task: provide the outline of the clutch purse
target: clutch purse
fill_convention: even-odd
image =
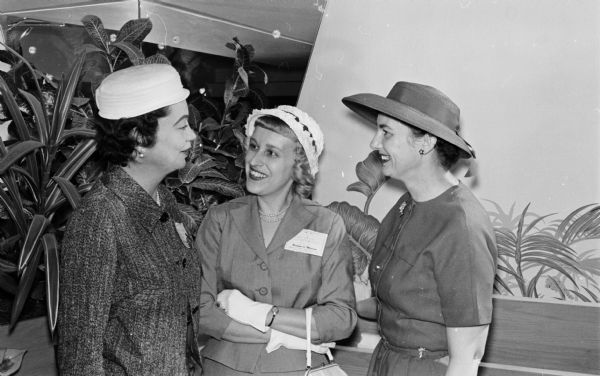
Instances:
[[[346,372],[336,363],[330,350],[328,349],[326,354],[329,361],[329,363],[315,368],[312,367],[311,352],[311,330],[312,308],[308,308],[305,310],[306,318],[306,357],[307,363],[305,376],[348,376]]]

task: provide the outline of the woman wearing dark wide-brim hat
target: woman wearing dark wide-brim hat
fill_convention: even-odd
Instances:
[[[378,128],[370,144],[381,159],[384,174],[403,183],[407,191],[391,209],[382,221],[369,269],[369,275],[373,289],[373,297],[356,304],[359,315],[377,320],[381,339],[370,362],[368,375],[475,375],[484,350],[492,314],[492,294],[497,253],[494,233],[487,214],[473,194],[450,171],[460,158],[474,158],[473,148],[459,135],[459,108],[445,95],[433,87],[407,82],[397,82],[386,98],[373,94],[359,94],[343,98],[343,103]]]

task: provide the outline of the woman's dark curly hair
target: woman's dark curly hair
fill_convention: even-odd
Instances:
[[[304,150],[297,137],[290,127],[282,120],[276,116],[266,115],[258,118],[255,123],[255,127],[260,127],[274,132],[294,141],[295,143],[295,162],[292,168],[292,176],[293,180],[292,191],[301,197],[306,198],[310,197],[314,188],[315,180],[310,172],[310,166]]]
[[[145,114],[130,118],[123,118],[116,120],[109,120],[103,119],[97,123],[96,132],[97,151],[100,159],[114,165],[126,166],[129,162],[134,160],[136,156],[136,147],[140,146],[145,147],[150,147],[154,145],[156,141],[156,133],[158,125],[158,119],[164,117],[168,114],[168,107],[164,107]]]
[[[457,147],[439,137],[432,135],[432,136],[436,137],[437,141],[434,149],[438,157],[438,159],[442,167],[447,171],[451,169],[458,161],[461,157],[461,150]],[[402,123],[408,126],[411,130],[414,137],[422,137],[428,133],[418,128],[412,126],[406,123]]]

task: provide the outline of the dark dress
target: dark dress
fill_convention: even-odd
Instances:
[[[71,219],[64,237],[61,262],[60,299],[58,323],[59,337],[57,356],[61,375],[187,375],[186,345],[194,346],[187,337],[193,338],[199,324],[199,305],[201,274],[199,254],[183,242],[183,221],[174,198],[164,186],[159,187],[160,207],[122,168],[114,168],[103,175],[82,202],[80,207]]]
[[[378,304],[377,319],[381,340],[372,357],[368,375],[443,375],[446,367],[435,360],[447,356],[448,348],[445,327],[466,327],[490,324],[492,314],[492,294],[497,253],[494,232],[487,214],[473,194],[462,183],[452,187],[434,199],[423,202],[415,202],[408,193],[403,195],[382,221],[369,271],[369,275]]]

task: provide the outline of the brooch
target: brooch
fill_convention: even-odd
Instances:
[[[402,216],[404,213],[404,211],[407,205],[406,201],[405,201],[399,206],[398,210],[400,215]]]

